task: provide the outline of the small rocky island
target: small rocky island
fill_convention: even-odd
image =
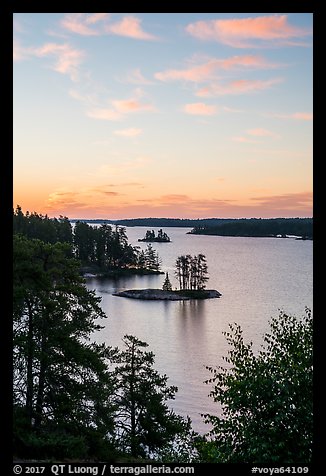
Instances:
[[[176,270],[175,274],[179,282],[179,290],[173,290],[170,280],[168,272],[166,274],[162,289],[141,289],[129,290],[113,293],[114,296],[143,300],[171,300],[171,301],[208,299],[221,297],[221,293],[216,290],[209,290],[205,289],[208,278],[206,259],[205,255],[201,254],[194,256],[188,254],[179,256],[176,261]]]
[[[134,299],[145,300],[168,300],[175,301],[180,300],[203,299],[218,298],[222,295],[216,290],[184,290],[168,291],[160,289],[141,289],[139,290],[127,290],[115,293],[113,293],[114,296],[125,297]]]
[[[147,230],[147,231],[144,238],[140,239],[138,239],[138,242],[147,242],[170,243],[171,241],[170,237],[161,229],[159,229],[157,237],[154,230]]]

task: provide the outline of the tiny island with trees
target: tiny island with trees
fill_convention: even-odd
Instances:
[[[193,256],[187,254],[178,257],[175,264],[175,275],[179,284],[179,289],[173,290],[168,273],[166,273],[165,280],[161,289],[148,289],[126,290],[113,294],[116,296],[147,300],[181,300],[198,299],[219,298],[222,294],[216,290],[205,290],[208,279],[208,269],[205,254],[200,254]]]
[[[158,232],[157,237],[154,230],[147,230],[147,231],[144,238],[140,239],[138,239],[138,242],[147,242],[170,243],[171,241],[170,237],[161,229],[159,229]]]

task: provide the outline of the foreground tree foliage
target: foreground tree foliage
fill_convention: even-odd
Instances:
[[[216,462],[281,463],[304,464],[311,462],[312,442],[312,374],[313,364],[312,351],[313,329],[311,312],[306,309],[306,315],[300,320],[281,311],[279,317],[271,320],[271,331],[264,336],[263,346],[257,355],[253,354],[252,343],[245,345],[240,325],[230,325],[231,332],[226,333],[226,338],[232,348],[229,352],[229,356],[224,358],[227,366],[215,368],[207,367],[213,376],[205,383],[214,384],[211,397],[222,405],[223,412],[222,417],[205,414],[205,421],[213,426],[209,441],[199,446],[202,460]]]
[[[105,455],[108,448],[106,435],[113,427],[111,406],[112,384],[105,360],[107,351],[104,346],[89,342],[91,333],[102,328],[94,321],[105,316],[99,305],[100,298],[96,297],[94,292],[88,290],[79,274],[79,263],[69,257],[70,247],[61,243],[51,244],[17,235],[14,238],[13,256],[14,274],[14,354],[13,358],[14,372],[14,439],[15,449],[19,454],[32,457],[56,455],[58,457],[77,455],[81,452],[83,457],[100,455],[105,446]]]
[[[116,429],[115,443],[123,452],[130,452],[133,457],[152,457],[164,459],[167,451],[171,454],[174,442],[181,447],[180,441],[186,438],[190,431],[190,422],[175,414],[165,403],[169,400],[174,399],[177,387],[167,385],[168,376],[159,374],[154,368],[154,353],[145,350],[148,344],[130,335],[125,335],[123,340],[125,349],[121,350],[117,348],[111,350],[110,357],[111,362],[116,365],[114,376],[116,387],[115,397],[116,409],[115,419]]]

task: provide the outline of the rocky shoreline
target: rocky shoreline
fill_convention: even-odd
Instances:
[[[166,291],[159,289],[142,289],[138,290],[127,290],[115,293],[113,293],[114,296],[123,297],[142,300],[168,300],[173,301],[182,300],[201,299],[205,299],[218,298],[222,295],[216,290],[188,291]]]
[[[103,271],[98,271],[90,269],[84,270],[81,271],[81,275],[85,278],[110,278],[127,277],[135,275],[143,276],[146,275],[161,275],[165,272],[145,269],[129,268],[126,269],[115,269]]]

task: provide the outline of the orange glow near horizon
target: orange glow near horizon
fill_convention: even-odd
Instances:
[[[137,199],[130,201],[120,197],[118,192],[104,192],[107,196],[105,203],[100,196],[104,191],[99,191],[91,194],[90,190],[80,194],[69,191],[62,191],[51,195],[45,204],[43,199],[38,200],[38,196],[30,197],[30,202],[25,205],[22,201],[17,200],[13,207],[19,204],[26,211],[42,213],[51,217],[66,216],[70,218],[94,218],[112,219],[158,217],[181,218],[201,218],[218,217],[225,218],[260,217],[264,218],[281,217],[312,217],[312,202],[313,198],[311,192],[272,196],[259,194],[248,200],[195,199],[186,195],[174,194],[162,196],[151,199]]]

